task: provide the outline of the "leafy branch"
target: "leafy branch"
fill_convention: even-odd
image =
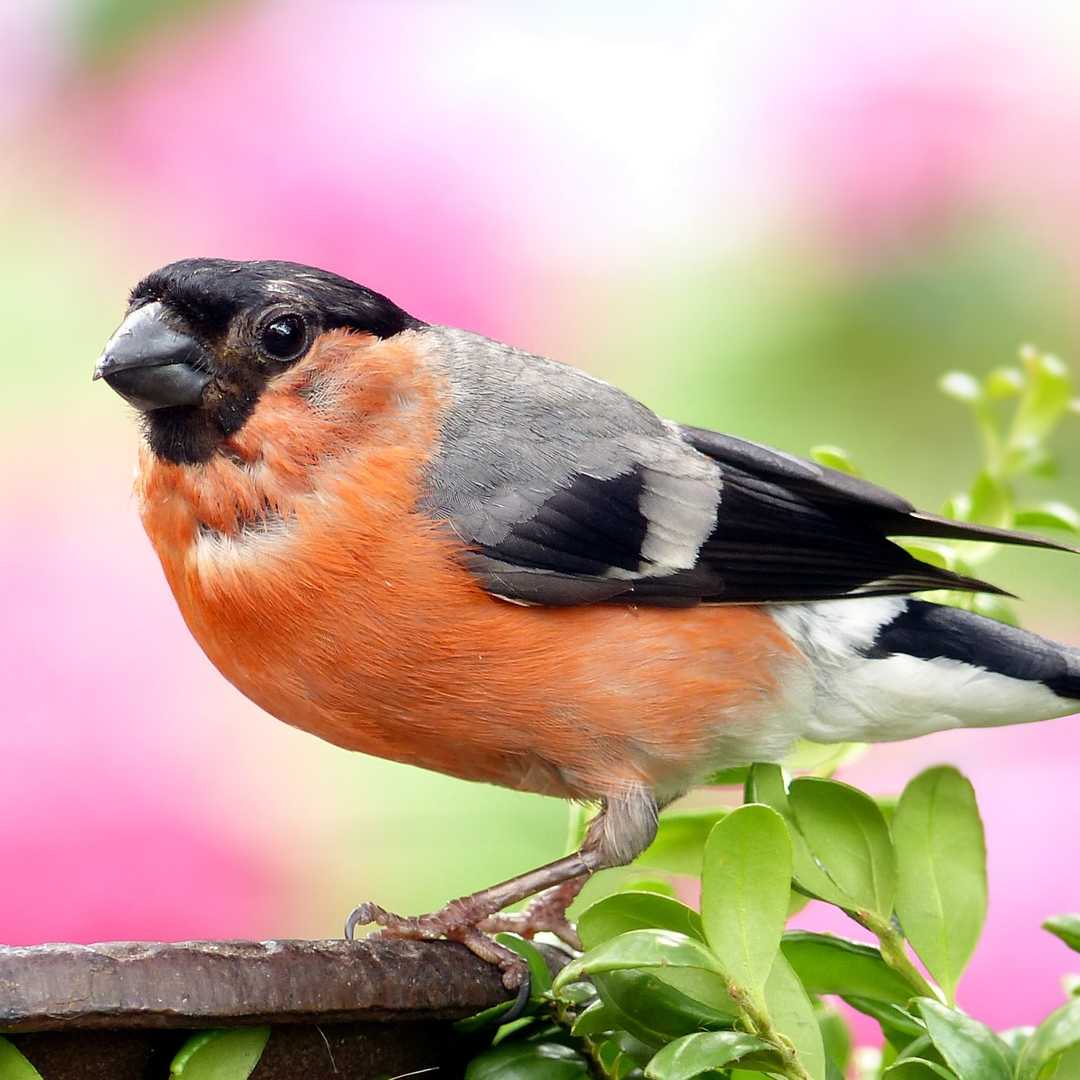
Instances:
[[[775,763],[725,770],[713,783],[743,785],[743,805],[664,813],[655,842],[631,869],[598,875],[584,892],[577,927],[584,949],[550,984],[542,976],[527,1018],[500,1032],[469,1066],[467,1080],[577,1080],[689,1080],[699,1077],[745,1080],[762,1074],[787,1080],[839,1080],[853,1067],[850,1031],[827,999],[837,998],[878,1021],[885,1043],[880,1056],[864,1055],[860,1080],[1059,1080],[1080,1076],[1080,996],[1072,998],[1035,1029],[1018,1028],[998,1033],[956,1007],[957,987],[978,942],[987,909],[986,847],[974,789],[954,767],[935,767],[914,778],[896,801],[876,799],[829,776],[849,750],[841,748],[816,756],[814,774],[795,778]],[[969,487],[948,499],[943,512],[960,520],[1006,528],[1049,528],[1080,534],[1080,513],[1063,501],[1030,499],[1027,490],[1057,474],[1049,440],[1070,413],[1080,413],[1067,368],[1056,358],[1025,347],[1017,366],[996,369],[982,379],[955,371],[941,379],[942,391],[968,408],[983,460]],[[876,947],[830,935],[784,929],[789,916],[809,901],[834,905],[878,939]],[[970,576],[997,550],[989,543],[920,541],[906,544],[917,557]],[[1015,624],[1017,614],[997,597],[943,592],[932,598]],[[678,901],[666,878],[671,874],[700,877],[700,912]],[[1045,927],[1080,952],[1080,914],[1049,919]],[[812,453],[823,465],[859,473],[845,451],[820,446]],[[588,823],[583,807],[571,810],[570,846],[577,847]]]

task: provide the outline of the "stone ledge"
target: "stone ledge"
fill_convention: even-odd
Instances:
[[[27,1032],[224,1027],[261,1024],[451,1021],[475,1013],[509,998],[496,970],[459,945],[447,942],[289,940],[264,942],[109,943],[90,945],[52,944],[28,947],[0,947],[0,1032]]]

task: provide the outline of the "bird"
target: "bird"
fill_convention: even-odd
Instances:
[[[107,343],[93,372],[134,407],[142,432],[135,488],[139,514],[188,629],[212,663],[242,693],[275,718],[346,748],[476,781],[600,805],[579,851],[420,916],[401,916],[367,901],[349,916],[347,936],[369,923],[391,937],[457,940],[501,968],[508,989],[528,984],[519,957],[489,936],[496,929],[551,930],[573,942],[565,908],[592,872],[632,862],[655,838],[659,810],[723,767],[782,760],[797,740],[883,742],[944,730],[1044,720],[1080,710],[1080,650],[914,594],[936,588],[1000,594],[1001,588],[919,560],[891,538],[906,535],[1076,550],[1048,539],[934,516],[866,480],[733,436],[665,420],[622,390],[572,367],[461,329],[424,322],[379,293],[329,271],[284,261],[190,258],[161,267],[135,285],[122,323]],[[533,897],[523,913],[504,910]]]

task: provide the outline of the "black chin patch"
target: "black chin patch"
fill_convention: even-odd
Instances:
[[[406,330],[426,326],[383,295],[331,272],[294,263],[273,260],[242,262],[209,258],[195,258],[172,263],[148,275],[131,293],[132,306],[158,300],[204,345],[212,360],[220,392],[206,405],[158,409],[142,417],[145,436],[152,451],[163,460],[178,464],[197,464],[209,460],[227,438],[239,431],[254,409],[268,375],[264,359],[253,350],[249,357],[228,340],[236,327],[255,320],[273,304],[293,309],[307,322],[313,336],[335,329],[347,329],[385,339]]]

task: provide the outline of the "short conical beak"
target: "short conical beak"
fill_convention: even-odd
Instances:
[[[162,303],[154,302],[140,307],[128,316],[108,341],[94,371],[93,379],[104,378],[109,386],[140,410],[147,411],[174,406],[195,405],[201,401],[203,391],[211,377],[204,348],[193,337],[172,328],[166,321]]]

